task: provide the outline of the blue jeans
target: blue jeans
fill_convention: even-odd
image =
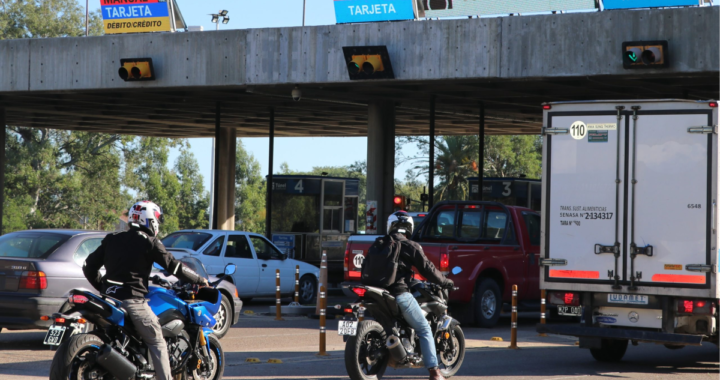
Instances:
[[[406,292],[396,297],[397,303],[406,321],[415,331],[418,335],[420,342],[423,358],[426,368],[432,368],[438,366],[435,343],[431,328],[428,322],[423,315],[422,310],[412,294]]]

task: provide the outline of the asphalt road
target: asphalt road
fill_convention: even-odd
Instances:
[[[575,345],[576,339],[562,336],[538,337],[534,330],[539,313],[521,313],[519,329],[519,350],[511,350],[507,348],[510,337],[509,318],[502,318],[499,326],[493,329],[464,328],[468,347],[464,363],[455,379],[604,379],[680,379],[687,380],[719,378],[719,349],[712,344],[675,350],[652,344],[630,346],[623,362],[615,364],[597,363],[587,350],[580,349]],[[344,345],[341,337],[336,335],[337,321],[328,320],[327,347],[330,356],[318,358],[318,319],[286,316],[284,321],[274,321],[274,315],[268,315],[268,308],[275,300],[258,300],[244,308],[255,312],[251,316],[245,313],[222,341],[226,354],[225,379],[347,379],[343,358]],[[0,335],[0,380],[17,380],[46,379],[53,353],[42,345],[43,331],[15,332],[4,330]],[[425,370],[387,370],[384,379],[415,379],[428,378]],[[281,359],[281,364],[267,363],[271,359]],[[247,363],[250,358],[258,359],[260,363]],[[504,342],[492,341],[493,337],[503,338]],[[330,305],[343,300],[331,298]]]

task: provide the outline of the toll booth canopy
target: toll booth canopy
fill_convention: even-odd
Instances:
[[[296,175],[273,175],[271,197],[271,230],[274,243],[290,257],[317,265],[319,264],[323,249],[327,252],[330,265],[328,269],[331,278],[337,269],[339,263],[339,275],[342,276],[344,253],[348,237],[358,231],[359,180],[354,178],[340,178],[320,176]]]
[[[540,211],[541,205],[541,180],[522,178],[483,178],[482,201],[496,201],[508,205],[521,206],[529,208],[536,211]],[[469,178],[471,199],[477,199],[478,189],[479,185],[477,176]]]

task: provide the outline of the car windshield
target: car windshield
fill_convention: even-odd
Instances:
[[[175,232],[162,239],[163,244],[168,248],[182,248],[186,249],[197,250],[205,244],[212,236],[212,234],[196,232]]]
[[[46,258],[72,236],[68,235],[51,233],[17,233],[15,234],[8,234],[0,237],[0,257],[27,258]]]

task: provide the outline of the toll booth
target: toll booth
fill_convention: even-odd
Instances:
[[[329,264],[328,268],[329,282],[333,283],[342,281],[343,272],[344,254],[349,236],[358,232],[359,180],[354,178],[340,178],[320,176],[296,175],[273,175],[271,194],[271,229],[273,242],[290,257],[319,266],[323,249],[327,252]]]
[[[508,205],[523,206],[536,211],[540,211],[541,205],[541,180],[522,178],[483,178],[482,201],[496,201]],[[478,190],[478,177],[470,177],[468,180],[470,184],[470,191],[471,199],[477,199]]]

